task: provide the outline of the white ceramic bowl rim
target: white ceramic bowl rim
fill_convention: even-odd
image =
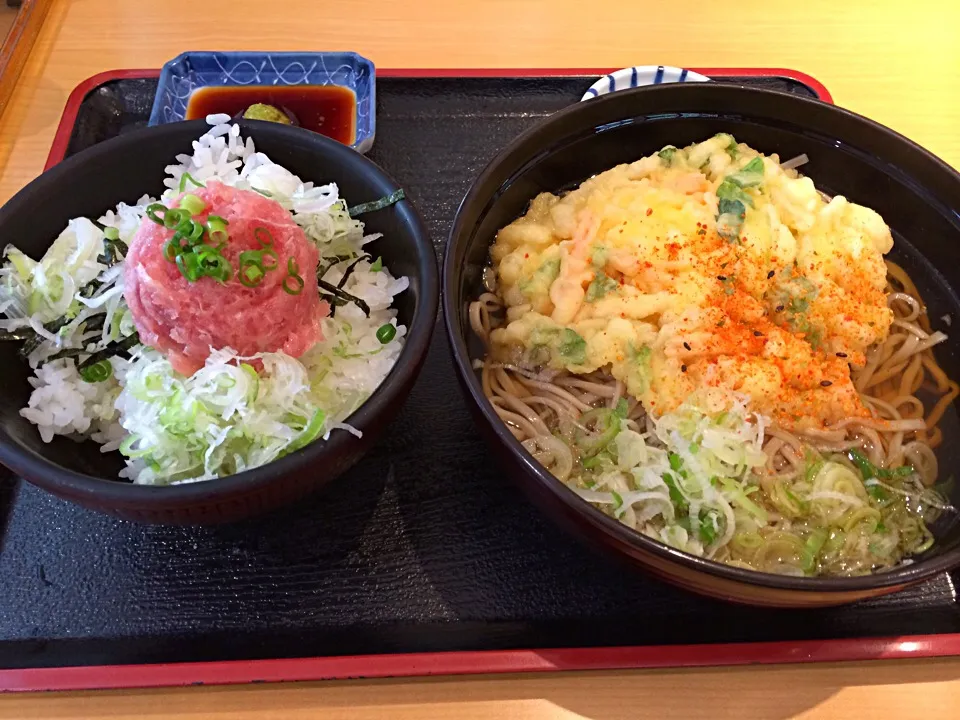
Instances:
[[[633,66],[614,71],[598,79],[586,92],[580,100],[583,101],[620,90],[643,86],[655,85],[678,82],[709,82],[710,78],[701,74],[679,67],[659,65],[647,65],[643,66]]]

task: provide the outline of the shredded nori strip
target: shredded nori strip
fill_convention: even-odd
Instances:
[[[21,358],[25,359],[38,348],[44,342],[44,338],[28,327],[20,330],[26,331],[28,330],[33,334],[24,340],[24,345],[19,349],[18,353]],[[53,334],[57,333],[66,325],[70,322],[71,318],[64,316],[43,325],[44,329]]]
[[[52,361],[65,358],[75,358],[84,355],[92,354],[84,348],[67,348],[48,357],[41,362],[41,366]],[[106,320],[106,312],[91,316],[82,323],[82,332],[89,332],[101,330]],[[104,348],[104,350],[109,349],[109,345]]]
[[[25,359],[31,354],[43,343],[44,338],[28,327],[12,331],[5,334],[0,331],[0,340],[21,340],[25,343],[18,351],[19,355]],[[104,239],[104,253],[98,257],[96,261],[109,267],[118,264],[128,252],[128,246],[121,240]],[[91,298],[104,283],[95,278],[82,287],[77,294],[84,298]],[[55,334],[74,319],[66,315],[43,325],[45,329],[51,333]],[[105,315],[93,315],[91,319],[99,318],[99,327],[88,320],[85,326],[88,330],[100,329],[105,319]],[[62,352],[50,357],[47,361],[61,357],[66,357]]]
[[[110,268],[120,262],[128,253],[128,246],[120,239],[113,240],[104,238],[104,250],[103,254],[97,257],[97,262],[105,265]]]
[[[84,320],[82,324],[83,330],[81,331],[85,333],[104,329],[102,328],[106,320],[106,312],[93,315]]]
[[[137,333],[134,333],[129,336],[110,343],[101,350],[93,353],[85,360],[78,365],[78,371],[102,361],[116,355],[126,356],[128,350],[140,343]]]
[[[325,276],[327,272],[339,263],[353,259],[356,255],[350,254],[348,255],[340,255],[332,256],[329,263],[325,266],[318,267],[317,277],[321,279]]]
[[[24,341],[36,337],[35,331],[29,327],[25,327],[14,330],[0,330],[0,341]]]
[[[338,287],[318,278],[318,285],[323,292],[319,294],[329,296],[333,298],[331,305],[331,316],[334,316],[336,307],[347,302],[351,302],[361,309],[368,318],[370,315],[370,308],[362,299],[350,294]]]
[[[343,276],[338,284],[338,288],[342,289],[345,285],[349,277],[352,273],[359,262],[365,260],[372,262],[373,258],[369,255],[365,254],[359,257],[350,264],[346,269]]]
[[[404,190],[401,188],[389,195],[370,202],[360,204],[349,208],[348,213],[352,218],[365,213],[377,211],[391,206],[406,198]]]
[[[67,348],[56,353],[45,359],[41,364],[42,365],[57,360],[67,358],[75,358],[89,353],[84,348]]]

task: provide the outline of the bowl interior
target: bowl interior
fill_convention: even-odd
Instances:
[[[953,287],[960,287],[960,219],[952,208],[960,206],[960,177],[936,158],[886,128],[831,106],[778,93],[728,86],[700,84],[624,90],[561,112],[517,140],[487,167],[463,202],[452,233],[444,270],[445,307],[455,358],[471,392],[498,437],[541,483],[548,483],[596,527],[630,545],[639,545],[717,574],[737,577],[764,576],[773,584],[787,587],[812,580],[788,578],[738,570],[674,551],[644,537],[600,513],[539,467],[503,426],[484,396],[470,361],[484,353],[470,329],[466,313],[468,303],[481,292],[481,274],[488,261],[488,248],[498,230],[524,212],[529,201],[540,192],[571,189],[587,178],[623,162],[634,161],[667,145],[684,146],[726,131],[764,154],[778,153],[782,161],[806,152],[811,161],[801,169],[821,190],[876,209],[893,229],[897,243],[890,257],[910,272],[926,302],[933,327],[948,332],[949,340],[936,348],[937,359],[952,378],[960,378],[960,330],[952,332],[947,322],[960,320],[960,301]],[[945,513],[933,528],[938,541],[920,560],[939,559],[944,567],[960,557],[960,528],[956,513]],[[954,407],[942,424],[946,440],[938,450],[941,481],[952,476],[960,460],[960,424]],[[815,579],[822,586],[850,587],[857,584],[895,584],[917,573],[921,561],[880,575],[850,579]],[[960,506],[960,486],[951,491],[952,504]]]
[[[206,124],[201,120],[145,129],[94,147],[61,163],[33,182],[0,209],[0,229],[6,239],[36,259],[40,257],[73,217],[85,216],[95,220],[119,202],[135,203],[144,193],[157,197],[163,190],[164,167],[174,161],[174,155],[189,150],[191,141],[203,133]],[[408,342],[392,372],[377,391],[350,419],[359,426],[370,419],[384,401],[383,395],[393,373],[425,350],[432,327],[436,300],[434,252],[422,224],[409,202],[404,202],[364,217],[368,233],[383,233],[384,237],[366,246],[367,252],[381,257],[394,274],[408,276],[411,288],[395,299],[399,322],[409,327]],[[259,122],[243,122],[243,133],[255,139],[257,149],[304,179],[318,183],[337,182],[341,195],[353,205],[391,194],[399,186],[371,162],[349,148],[308,131]],[[93,441],[79,443],[58,435],[49,445],[42,441],[35,427],[17,413],[27,402],[31,390],[27,379],[32,373],[11,343],[0,344],[0,373],[4,378],[4,397],[0,407],[0,448],[7,459],[18,455],[43,466],[46,474],[69,471],[95,477],[113,479],[124,464],[118,453],[101,454]],[[339,434],[334,434],[327,446],[336,448]],[[296,459],[295,453],[270,466]]]

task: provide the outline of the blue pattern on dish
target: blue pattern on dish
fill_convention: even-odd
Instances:
[[[165,64],[162,71],[149,122],[150,126],[184,120],[190,95],[199,87],[249,85],[339,85],[353,90],[356,96],[355,139],[352,147],[363,154],[372,147],[375,135],[375,68],[371,61],[353,52],[274,52],[186,52]]]
[[[586,91],[581,100],[586,100],[620,90],[642,86],[679,82],[705,82],[710,80],[705,76],[685,69],[668,66],[634,66],[615,71],[601,78]]]

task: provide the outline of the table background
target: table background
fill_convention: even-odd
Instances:
[[[960,168],[960,4],[952,0],[804,0],[741,0],[731,3],[582,0],[499,0],[394,2],[377,0],[50,0],[51,8],[0,125],[0,201],[4,201],[41,171],[68,93],[83,79],[107,69],[157,67],[183,50],[356,50],[382,67],[620,67],[635,64],[668,64],[692,67],[786,67],[808,72],[826,85],[838,104],[891,126]],[[268,718],[491,718],[803,718],[956,718],[960,709],[960,659],[809,666],[584,673],[553,675],[374,681],[11,696],[0,698],[0,717],[110,718]]]

